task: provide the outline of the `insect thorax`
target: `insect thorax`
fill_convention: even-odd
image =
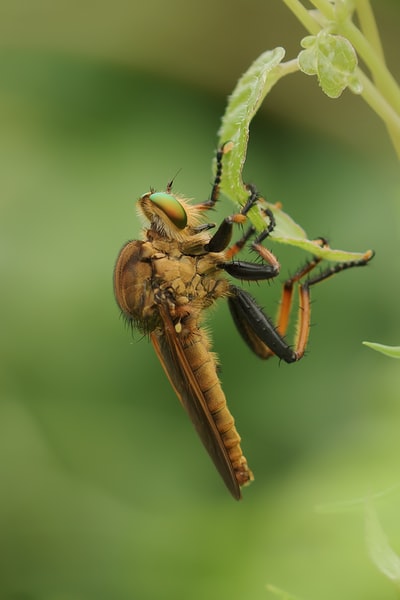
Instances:
[[[195,256],[182,253],[182,244],[176,240],[154,239],[147,241],[131,241],[122,249],[116,265],[115,274],[115,287],[117,300],[125,316],[140,330],[150,332],[160,325],[159,304],[166,306],[173,321],[183,323],[190,322],[192,327],[198,323],[201,312],[219,298],[226,295],[228,290],[228,282],[217,265],[222,259],[221,255],[216,253],[205,253]]]

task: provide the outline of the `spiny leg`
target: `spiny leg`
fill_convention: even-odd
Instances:
[[[259,197],[258,192],[254,186],[248,185],[247,188],[249,191],[249,197],[245,205],[240,210],[240,211],[229,216],[224,219],[213,236],[205,247],[208,252],[220,252],[226,249],[230,242],[232,237],[233,228],[234,224],[243,224],[246,220],[248,211],[256,204]],[[240,250],[255,231],[255,227],[250,227],[243,237],[237,243],[237,250],[230,249],[227,251],[229,259]]]
[[[296,358],[295,352],[286,342],[284,338],[278,332],[273,322],[264,312],[253,297],[246,291],[238,287],[232,285],[229,290],[230,294],[228,298],[228,303],[232,318],[240,334],[245,342],[249,347],[259,358],[266,359],[273,355],[277,355],[287,362],[294,362]]]
[[[268,208],[263,208],[262,211],[269,220],[268,226],[264,228],[254,240],[251,246],[258,254],[262,255],[261,250],[265,250],[265,248],[261,247],[261,242],[265,240],[275,228],[276,222],[272,211]],[[247,184],[246,187],[249,192],[249,197],[246,203],[240,211],[240,215],[246,216],[250,210],[257,202],[260,196],[256,187],[251,184]],[[231,258],[240,251],[248,240],[256,231],[255,227],[251,226],[244,236],[233,245],[227,252],[228,257]]]
[[[334,275],[349,268],[367,265],[373,256],[373,252],[369,251],[359,260],[340,263],[326,269],[316,276],[301,283],[301,279],[309,273],[322,259],[315,257],[286,282],[283,293],[283,309],[281,306],[277,327],[248,292],[234,286],[230,286],[230,295],[228,299],[229,307],[234,321],[242,337],[251,350],[262,359],[266,359],[274,354],[289,363],[300,360],[304,354],[308,340],[310,324],[310,287]],[[299,308],[297,334],[294,349],[287,343],[283,334],[286,330],[289,317],[292,295],[292,289],[295,283],[299,283]]]
[[[197,204],[197,208],[201,210],[207,210],[212,209],[215,205],[219,198],[220,192],[220,186],[222,177],[223,165],[223,159],[224,155],[228,153],[232,149],[233,145],[233,141],[228,141],[223,144],[218,150],[216,154],[216,172],[209,200],[205,202]]]
[[[233,224],[243,224],[246,220],[247,214],[253,206],[257,203],[259,196],[257,188],[250,184],[245,185],[250,194],[245,205],[241,208],[239,212],[229,216],[224,219],[213,236],[205,247],[205,250],[209,252],[220,252],[226,249],[232,239]],[[268,268],[267,278],[274,277],[279,273],[279,263],[270,251],[261,246],[261,243],[273,230],[275,226],[275,220],[271,210],[267,208],[263,211],[269,219],[269,225],[257,236],[252,245],[252,249],[256,251],[262,258],[273,265],[272,271]],[[225,142],[218,151],[216,157],[217,166],[216,170],[216,174],[209,201],[196,205],[202,210],[212,209],[215,205],[219,197],[223,166],[223,156],[232,149],[233,142]],[[251,226],[240,240],[227,250],[227,258],[231,258],[237,254],[255,232],[255,228]],[[231,268],[231,263],[226,263],[227,269]],[[260,279],[266,278],[264,274]],[[226,268],[221,264],[221,268]]]
[[[274,278],[279,274],[280,268],[279,262],[270,250],[264,247],[262,243],[270,234],[273,230],[275,226],[275,220],[271,209],[263,209],[264,214],[269,218],[269,223],[267,227],[258,234],[251,244],[251,249],[261,257],[264,262],[262,264],[243,261],[228,261],[220,264],[219,266],[232,276],[238,279],[250,281],[257,281]],[[226,257],[230,259],[240,251],[248,240],[255,232],[255,227],[250,227],[243,237],[230,247],[226,252]],[[248,185],[250,193],[249,200],[243,208],[240,214],[245,215],[255,203],[259,196],[255,186]]]
[[[287,343],[284,337],[289,320],[294,284],[312,270],[321,260],[315,257],[284,284],[277,327],[249,293],[235,286],[231,286],[228,303],[233,320],[239,332],[246,343],[255,354],[264,360],[275,355],[289,363],[297,361],[297,354]],[[231,269],[227,270],[241,278],[254,279],[260,278],[260,267],[263,267],[262,271],[266,278],[275,277],[279,272],[279,263],[272,253],[261,244],[273,229],[275,221],[271,212],[269,226],[259,234],[252,244],[252,248],[266,261],[267,265],[255,265],[239,263],[235,272]],[[326,244],[325,240],[321,240],[321,244]],[[255,277],[249,277],[250,272]],[[241,246],[242,239],[238,242]]]
[[[283,285],[282,294],[279,306],[279,310],[277,320],[277,329],[282,336],[285,335],[289,324],[292,305],[294,285],[299,282],[302,278],[313,270],[322,260],[320,257],[313,256],[311,260],[307,261],[301,268],[297,270],[295,274],[285,281]],[[323,238],[318,238],[315,242],[320,242],[321,247],[328,247],[327,241]]]
[[[350,268],[366,266],[374,256],[374,251],[367,251],[361,259],[357,260],[338,263],[322,271],[314,277],[307,279],[304,283],[300,283],[299,288],[299,306],[298,329],[295,352],[297,361],[304,355],[308,340],[310,327],[310,287],[327,279],[334,275]],[[315,259],[317,262],[308,269],[305,273],[309,272],[321,260]]]

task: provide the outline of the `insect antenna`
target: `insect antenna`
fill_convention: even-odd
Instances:
[[[179,168],[178,170],[170,181],[167,183],[166,190],[167,193],[171,193],[172,188],[175,180],[180,172],[181,172],[182,168]]]

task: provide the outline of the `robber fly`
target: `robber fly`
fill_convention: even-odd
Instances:
[[[216,154],[216,175],[209,201],[192,205],[188,200],[172,193],[172,181],[167,185],[165,193],[151,190],[140,197],[138,202],[139,210],[149,222],[141,241],[130,241],[120,251],[114,271],[114,289],[117,302],[125,318],[141,332],[149,336],[159,359],[173,388],[192,421],[204,445],[234,499],[241,499],[240,488],[254,480],[242,451],[238,434],[217,374],[217,356],[212,352],[209,336],[202,327],[204,311],[220,298],[226,298],[234,321],[243,339],[254,353],[264,360],[274,354],[289,363],[299,360],[303,356],[308,338],[310,319],[310,287],[347,268],[366,265],[374,253],[368,252],[359,260],[336,264],[312,278],[307,274],[321,261],[316,256],[285,283],[276,326],[249,293],[230,282],[226,275],[244,281],[268,280],[277,276],[280,269],[279,260],[262,244],[274,229],[275,221],[272,212],[259,201],[259,194],[254,186],[248,185],[248,200],[238,212],[226,217],[213,235],[209,232],[215,225],[204,221],[203,216],[214,207],[219,198],[224,155],[233,145],[227,142]],[[255,205],[264,213],[266,228],[258,234],[253,226],[248,227],[240,239],[231,245],[233,227],[246,223],[248,211]],[[294,285],[298,283],[300,304],[296,342],[292,348],[285,340]],[[261,260],[255,263],[233,259],[247,242]],[[321,245],[327,244],[322,238]]]

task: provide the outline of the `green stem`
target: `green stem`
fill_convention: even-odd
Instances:
[[[377,57],[386,70],[384,54],[379,34],[373,12],[369,0],[356,0],[357,13],[360,24],[361,30],[368,42],[374,50]],[[387,128],[393,144],[400,159],[400,141],[398,132],[396,132],[396,127],[386,122]],[[385,82],[380,79],[381,69],[378,70],[380,71],[373,74],[375,82],[380,92],[385,93]],[[396,97],[398,89],[396,84],[396,89],[393,94]]]
[[[283,0],[283,1],[303,25],[307,31],[309,31],[312,35],[316,35],[321,29],[321,27],[315,20],[306,8],[302,4],[299,0]]]
[[[371,6],[369,0],[356,0],[355,4],[356,4],[357,13],[361,29],[366,38],[374,49],[382,62],[385,62],[384,54],[379,33]]]
[[[358,70],[357,74],[363,88],[361,95],[367,103],[385,123],[387,127],[397,154],[400,160],[400,117],[366,75],[359,69]]]
[[[382,58],[379,36],[376,29],[372,24],[374,20],[372,13],[368,12],[365,0],[361,2],[358,4],[362,4],[364,9],[362,13],[365,21],[368,21],[369,31],[373,30],[372,36],[375,41],[374,44],[367,40],[361,31],[348,19],[337,23],[337,31],[343,35],[348,39],[371,72],[381,92],[390,104],[400,113],[400,91],[397,83],[386,66]],[[321,28],[304,7],[296,0],[283,0],[292,10],[296,4],[296,16],[301,15],[301,21],[310,33],[315,34],[315,30],[319,31]],[[327,0],[311,0],[314,5],[327,20],[331,21],[335,21],[335,11],[334,6]],[[305,18],[304,12],[308,13],[308,19]]]
[[[277,75],[277,79],[279,79],[284,76],[295,72],[299,71],[299,64],[297,58],[289,61],[283,62],[279,64],[276,68]]]
[[[400,91],[397,83],[370,43],[366,39],[358,28],[351,22],[341,24],[340,31],[351,43],[370,70],[381,92],[398,113],[400,113]]]
[[[364,9],[360,12],[368,23],[368,27],[374,31],[372,35],[375,41],[375,44],[369,41],[350,19],[345,19],[341,21],[336,19],[335,8],[328,0],[311,0],[314,5],[327,20],[336,23],[337,31],[347,38],[370,70],[379,88],[389,102],[400,112],[400,91],[396,82],[382,59],[382,50],[380,46],[380,42],[376,27],[373,27],[374,19],[372,12],[368,12],[365,1],[360,3]]]
[[[320,12],[328,21],[335,21],[335,8],[333,4],[327,0],[311,0],[311,2]]]
[[[400,131],[399,127],[400,103],[400,90],[397,83],[386,66],[378,32],[373,14],[368,0],[355,0],[360,23],[365,33],[359,30],[349,18],[337,19],[335,4],[327,0],[311,0],[311,2],[327,22],[335,23],[337,32],[347,38],[352,45],[371,73],[377,88],[359,69],[359,76],[364,88],[362,95],[364,99],[379,116],[384,120],[396,151],[400,158]],[[303,5],[299,0],[282,0],[301,22],[308,32],[315,35],[321,30],[321,25]]]

